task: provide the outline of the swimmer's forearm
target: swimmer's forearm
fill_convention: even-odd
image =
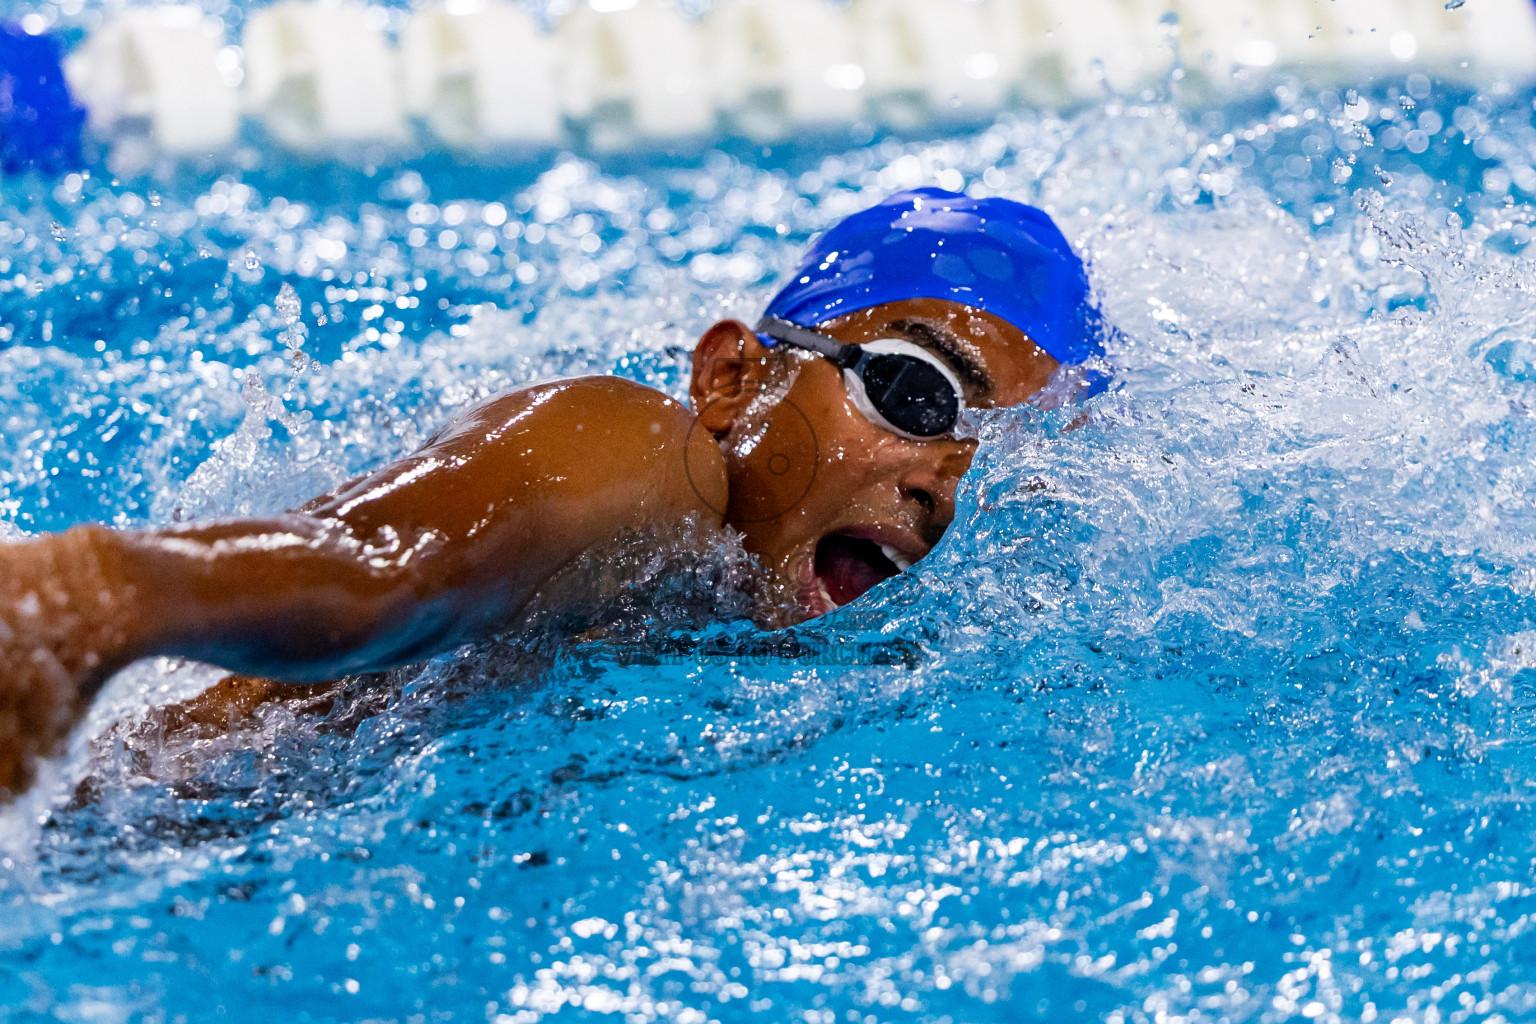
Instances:
[[[293,682],[316,681],[354,672],[390,667],[429,652],[444,641],[446,614],[427,577],[408,563],[374,557],[337,523],[297,514],[280,517],[114,535],[125,579],[138,594],[137,649],[146,654],[171,654],[213,663],[229,670]]]

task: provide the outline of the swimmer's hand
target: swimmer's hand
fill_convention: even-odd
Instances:
[[[89,526],[0,550],[0,796],[28,785],[36,758],[56,750],[103,680],[134,658],[157,654],[185,656],[247,675],[307,683],[404,664],[496,633],[558,569],[584,552],[632,531],[670,527],[687,519],[716,526],[727,495],[724,461],[708,432],[694,431],[688,410],[655,390],[613,377],[591,377],[532,386],[485,402],[450,424],[413,455],[271,519],[189,524],[139,533],[118,533]]]

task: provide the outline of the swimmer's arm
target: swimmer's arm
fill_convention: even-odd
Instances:
[[[651,389],[616,378],[598,376],[531,387],[482,404],[448,426],[419,452],[282,516],[121,535],[128,577],[147,597],[144,648],[214,663],[237,672],[305,683],[402,664],[494,633],[562,566],[586,550],[631,530],[677,523],[689,514],[717,524],[725,493],[723,463],[713,442],[702,430],[689,437],[692,418],[684,407]]]
[[[397,665],[494,633],[555,571],[584,551],[630,530],[675,523],[691,515],[710,525],[725,502],[725,466],[705,432],[690,433],[690,414],[658,392],[615,378],[586,378],[535,386],[494,399],[466,413],[413,455],[281,516],[122,533],[87,526],[22,544],[0,545],[0,793],[25,788],[35,759],[56,749],[103,680],[135,658],[159,654],[191,657],[246,674],[302,683]]]

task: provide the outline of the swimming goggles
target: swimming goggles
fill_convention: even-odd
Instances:
[[[841,369],[847,389],[856,407],[872,422],[899,435],[916,440],[929,440],[952,432],[964,406],[961,382],[952,370],[931,352],[907,340],[887,338],[860,345],[845,344],[825,334],[777,317],[765,316],[757,323],[756,332],[781,342],[821,355]]]

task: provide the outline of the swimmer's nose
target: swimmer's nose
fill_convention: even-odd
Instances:
[[[955,511],[954,502],[958,484],[969,466],[975,449],[974,443],[966,441],[930,441],[915,447],[914,457],[901,475],[900,484],[902,497],[916,504],[922,512],[922,534],[930,547],[936,544],[954,518]],[[936,458],[933,449],[937,445],[944,445],[944,450]]]

